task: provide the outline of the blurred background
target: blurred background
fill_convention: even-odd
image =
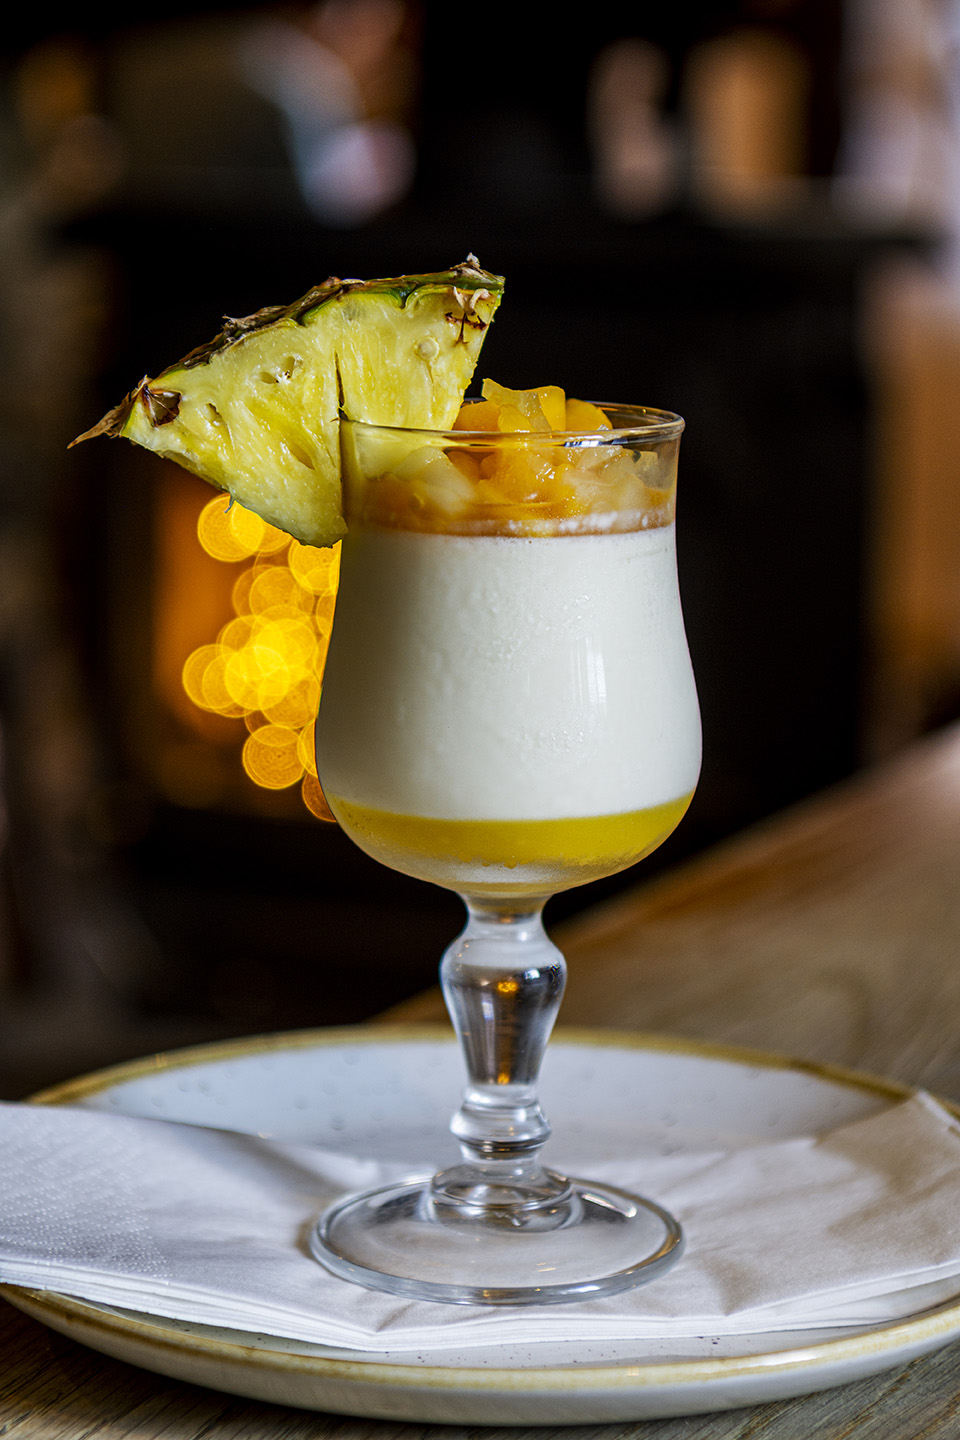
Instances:
[[[441,949],[461,924],[457,899],[374,866],[325,821],[308,760],[310,691],[201,694],[195,679],[219,638],[236,653],[240,617],[283,598],[324,643],[335,578],[268,533],[227,526],[204,484],[126,443],[65,447],[134,385],[214,334],[222,318],[293,299],[330,274],[372,276],[445,268],[472,251],[509,283],[479,371],[513,387],[557,383],[583,398],[646,402],[682,412],[680,578],[705,724],[705,770],[693,808],[673,840],[638,871],[550,902],[556,920],[849,774],[960,712],[960,0],[758,0],[589,6],[566,26],[519,6],[508,20],[417,0],[331,0],[311,5],[172,4],[159,19],[107,25],[82,14],[61,30],[21,7],[3,26],[0,90],[0,1095],[11,1097],[94,1066],[175,1045],[261,1030],[361,1021],[433,982]]]

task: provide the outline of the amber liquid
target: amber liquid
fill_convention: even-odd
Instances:
[[[339,824],[359,847],[386,866],[442,886],[479,895],[526,896],[544,895],[590,882],[625,869],[658,847],[676,827],[690,803],[691,796],[635,811],[610,815],[538,820],[458,820],[391,814],[326,796]]]

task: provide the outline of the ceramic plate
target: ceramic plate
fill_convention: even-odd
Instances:
[[[0,1286],[11,1303],[48,1325],[102,1352],[166,1375],[249,1397],[302,1407],[398,1420],[507,1425],[628,1421],[734,1408],[823,1389],[905,1363],[960,1336],[960,1303],[952,1302],[892,1324],[817,1332],[662,1341],[616,1347],[572,1344],[496,1347],[460,1352],[367,1355],[157,1318],[49,1294]],[[464,1078],[459,1052],[445,1030],[362,1028],[253,1039],[165,1055],[104,1071],[45,1092],[40,1100],[259,1133],[348,1150],[359,1140],[389,1159],[434,1152],[439,1163],[451,1154],[447,1126]],[[553,1039],[544,1068],[542,1098],[555,1130],[549,1146],[550,1163],[582,1174],[611,1147],[608,1137],[629,1135],[638,1152],[746,1144],[819,1132],[882,1110],[910,1092],[876,1079],[750,1052],[649,1037],[566,1031]]]

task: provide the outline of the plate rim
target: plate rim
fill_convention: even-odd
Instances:
[[[34,1318],[62,1331],[64,1325],[99,1331],[162,1351],[232,1366],[255,1364],[267,1371],[411,1390],[585,1391],[646,1390],[703,1385],[761,1374],[800,1373],[904,1349],[934,1349],[939,1339],[960,1329],[960,1299],[854,1335],[755,1354],[665,1361],[625,1360],[604,1363],[514,1367],[413,1365],[395,1361],[300,1354],[174,1330],[163,1316],[149,1322],[68,1295],[0,1284],[0,1296]],[[46,1088],[29,1097],[28,1103],[66,1105],[116,1085],[159,1072],[278,1051],[353,1044],[456,1042],[451,1028],[441,1024],[415,1025],[386,1023],[276,1033],[212,1042],[116,1064]],[[849,1067],[733,1044],[644,1032],[558,1026],[551,1042],[577,1046],[654,1051],[792,1071],[895,1100],[910,1098],[918,1088]],[[960,1104],[940,1100],[947,1109],[960,1118]]]

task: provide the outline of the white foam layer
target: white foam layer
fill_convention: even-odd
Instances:
[[[374,531],[352,533],[344,543],[340,589],[317,731],[321,781],[331,796],[393,813],[468,819],[545,819],[625,812],[670,801],[692,792],[700,767],[699,711],[680,613],[673,526],[635,533],[532,538],[470,537]]]

